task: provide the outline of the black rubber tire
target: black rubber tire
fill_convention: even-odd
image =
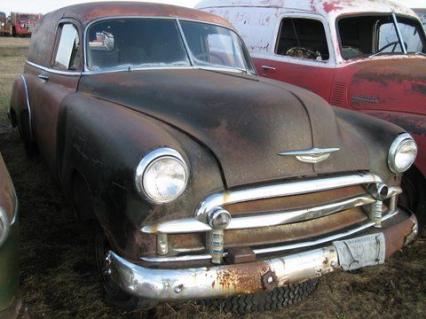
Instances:
[[[100,225],[96,227],[95,244],[95,252],[97,268],[101,278],[104,290],[106,301],[115,306],[130,312],[137,311],[148,311],[154,308],[158,303],[152,300],[143,299],[129,294],[121,289],[118,285],[114,283],[105,269],[105,258],[107,250],[109,250],[109,244]]]
[[[30,129],[28,124],[29,122],[29,117],[28,112],[22,112],[20,121],[17,121],[18,126],[18,130],[24,145],[25,151],[28,157],[30,158],[34,158],[38,153],[38,149],[36,144],[32,141]]]
[[[403,176],[402,183],[403,194],[400,195],[399,201],[399,205],[413,212],[416,216],[418,220],[419,224],[419,234],[425,236],[426,228],[426,182],[422,174],[414,167]]]
[[[318,279],[312,279],[299,284],[276,288],[269,292],[245,295],[234,296],[226,299],[214,299],[203,302],[206,305],[212,306],[219,309],[221,311],[229,313],[234,313],[242,315],[248,313],[254,312],[275,311],[279,310],[301,301],[313,293],[316,288],[318,283]]]

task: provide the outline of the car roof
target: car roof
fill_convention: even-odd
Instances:
[[[413,16],[414,12],[406,6],[386,0],[327,0],[203,0],[197,4],[196,8],[204,9],[222,7],[248,7],[271,8],[283,9],[287,12],[310,13],[317,14],[323,16],[327,19],[331,19],[341,15],[371,12],[375,13],[394,12],[400,14]]]
[[[197,10],[188,8],[171,5],[153,3],[137,2],[127,1],[129,2],[97,2],[78,4],[65,7],[51,12],[46,15],[46,19],[52,18],[56,19],[67,18],[74,18],[84,26],[97,19],[108,17],[131,16],[168,17],[178,17],[184,19],[193,20],[222,25],[232,29],[232,25],[226,20],[218,16]]]

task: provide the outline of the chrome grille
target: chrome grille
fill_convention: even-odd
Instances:
[[[142,232],[150,234],[159,234],[162,241],[159,245],[163,247],[168,244],[167,235],[191,234],[204,233],[209,234],[214,231],[209,224],[208,217],[209,212],[218,208],[229,207],[236,204],[259,200],[272,199],[334,190],[346,187],[361,186],[365,191],[348,198],[338,200],[331,198],[329,202],[309,206],[300,208],[275,210],[266,212],[261,210],[247,214],[240,212],[233,217],[223,233],[226,240],[226,234],[236,230],[246,230],[265,227],[275,227],[295,223],[301,223],[322,218],[358,207],[363,208],[367,216],[372,207],[382,207],[384,211],[379,212],[379,216],[384,220],[396,214],[396,199],[401,190],[398,186],[390,188],[387,197],[387,205],[376,205],[378,201],[374,196],[366,191],[370,185],[383,183],[379,176],[367,173],[360,173],[351,175],[305,180],[300,180],[229,191],[210,195],[198,207],[193,218],[188,218],[163,222],[158,224],[143,226]],[[377,211],[375,220],[367,219],[363,224],[333,235],[313,240],[309,240],[298,243],[286,243],[282,242],[277,245],[266,247],[252,247],[254,253],[259,255],[318,245],[329,241],[348,236],[374,226],[379,226],[381,221],[377,219]],[[211,255],[200,252],[208,249],[208,242],[202,246],[190,248],[181,247],[175,250],[171,247],[165,251],[178,256],[162,256],[142,257],[146,261],[155,262],[195,260],[210,260]],[[199,255],[182,255],[191,251],[198,251]]]

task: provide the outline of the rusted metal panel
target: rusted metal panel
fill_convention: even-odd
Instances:
[[[200,70],[153,70],[151,71],[88,76],[82,78],[79,85],[81,92],[94,95],[150,115],[167,123],[172,124],[209,147],[220,160],[227,186],[231,187],[292,177],[359,170],[368,170],[367,151],[363,142],[352,135],[346,135],[337,127],[333,111],[329,106],[312,94],[294,87],[288,91],[266,79],[262,79],[250,76],[227,75]],[[292,157],[278,157],[278,153],[287,150],[308,149],[312,147],[338,147],[342,151],[333,154],[327,162],[316,165],[301,163]],[[233,100],[232,107],[223,102],[223,96]],[[163,94],[158,96],[157,89],[161,86]],[[357,152],[352,152],[354,144],[358,146]],[[163,81],[163,76],[167,76],[167,82]],[[144,86],[144,90],[140,90],[138,85]],[[205,108],[209,109],[209,113],[204,112]],[[175,97],[170,101],[169,96]],[[305,133],[312,131],[312,135]],[[197,82],[193,81],[195,75]]]

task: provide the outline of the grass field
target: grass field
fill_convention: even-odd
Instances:
[[[15,184],[20,202],[20,215],[21,237],[20,247],[21,277],[21,290],[23,299],[33,318],[142,318],[142,313],[125,313],[104,304],[102,290],[94,262],[91,243],[91,230],[82,225],[74,218],[69,204],[65,201],[57,184],[52,178],[42,160],[38,158],[31,160],[26,157],[16,129],[10,127],[6,115],[13,81],[22,71],[29,39],[0,38],[0,151],[4,157]],[[316,292],[304,302],[279,312],[269,312],[247,315],[246,318],[334,318],[338,319],[351,318],[426,318],[426,246],[424,241],[419,240],[410,247],[395,255],[386,265],[366,269],[355,274],[345,273],[337,273],[322,278]],[[234,318],[233,314],[225,314],[191,303],[179,305],[162,304],[149,314],[151,318]]]

